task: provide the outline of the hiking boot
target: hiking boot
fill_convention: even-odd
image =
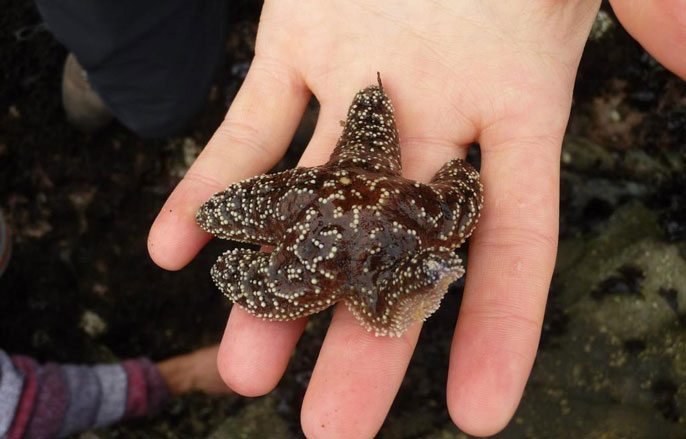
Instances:
[[[112,115],[100,97],[91,87],[86,71],[81,67],[73,53],[69,53],[65,61],[62,82],[62,101],[69,123],[85,133],[92,133],[99,130],[107,125],[112,120]]]

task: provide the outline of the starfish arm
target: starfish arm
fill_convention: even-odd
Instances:
[[[373,172],[385,173],[391,175],[400,175],[401,170],[398,132],[395,123],[393,107],[379,80],[379,85],[370,86],[358,92],[349,108],[343,131],[329,162],[329,165],[346,168],[358,167]]]
[[[426,250],[402,260],[376,283],[375,297],[376,305],[371,313],[367,298],[360,294],[354,298],[347,298],[345,303],[358,320],[371,331],[378,335],[400,336],[412,323],[425,320],[437,309],[450,284],[460,278],[464,273],[464,269],[458,256],[448,248],[439,248],[435,250]]]
[[[433,231],[438,239],[444,246],[454,248],[463,244],[473,231],[478,221],[483,204],[483,189],[479,179],[479,173],[467,162],[461,159],[453,159],[444,165],[437,173],[429,184],[437,199],[440,208],[441,220],[437,222]]]
[[[291,320],[307,316],[320,311],[330,306],[334,302],[325,299],[319,295],[320,289],[310,283],[295,281],[282,284],[282,276],[288,273],[275,271],[274,257],[273,253],[268,253],[243,249],[232,249],[220,256],[210,272],[216,286],[232,301],[250,313],[258,317],[270,320]],[[286,287],[289,291],[277,294],[282,287]]]
[[[319,180],[316,176],[321,172],[316,168],[297,168],[278,173],[261,175],[232,184],[226,189],[213,195],[197,212],[196,221],[202,229],[220,238],[260,245],[275,245],[281,236],[293,214],[315,198],[314,191]]]

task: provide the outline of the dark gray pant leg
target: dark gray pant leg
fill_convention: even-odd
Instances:
[[[172,134],[182,128],[203,106],[216,71],[222,61],[227,23],[227,5],[225,0],[35,0],[48,27],[59,41],[75,54],[80,63],[88,73],[90,82],[116,118],[133,131],[143,136],[156,137]]]

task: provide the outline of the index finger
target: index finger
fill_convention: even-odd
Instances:
[[[297,71],[288,65],[278,60],[256,56],[242,86],[232,104],[225,119],[200,155],[166,201],[151,228],[148,239],[148,251],[154,262],[161,267],[170,270],[178,270],[187,264],[211,237],[197,226],[195,217],[198,207],[215,192],[225,189],[230,183],[268,171],[284,153],[291,140],[309,100],[310,94]]]

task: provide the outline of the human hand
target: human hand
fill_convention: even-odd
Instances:
[[[210,238],[195,225],[195,211],[210,195],[236,181],[268,171],[285,152],[312,92],[321,104],[316,130],[298,165],[313,166],[326,162],[337,141],[349,102],[356,91],[374,82],[377,70],[381,72],[385,89],[394,102],[401,141],[403,173],[408,178],[426,181],[449,159],[464,156],[469,145],[478,140],[482,153],[481,173],[485,202],[480,223],[470,242],[467,282],[453,342],[447,387],[449,413],[460,428],[474,435],[491,435],[505,426],[516,408],[535,357],[556,250],[558,219],[559,158],[578,61],[600,1],[463,0],[371,2],[341,0],[324,3],[317,0],[271,0],[264,4],[252,66],[222,125],[165,204],[150,232],[149,247],[152,258],[164,269],[181,269]],[[337,307],[314,370],[302,407],[302,427],[308,438],[372,438],[383,423],[409,362],[422,325],[413,325],[400,339],[377,338],[358,323],[344,305]],[[290,322],[267,322],[254,318],[238,307],[233,307],[219,353],[219,370],[227,384],[238,393],[254,396],[269,392],[278,382],[305,324],[304,319]]]
[[[219,346],[214,345],[188,353],[169,358],[155,364],[172,395],[178,395],[193,392],[200,392],[214,395],[231,393],[231,391],[222,380],[218,372],[216,362]]]

